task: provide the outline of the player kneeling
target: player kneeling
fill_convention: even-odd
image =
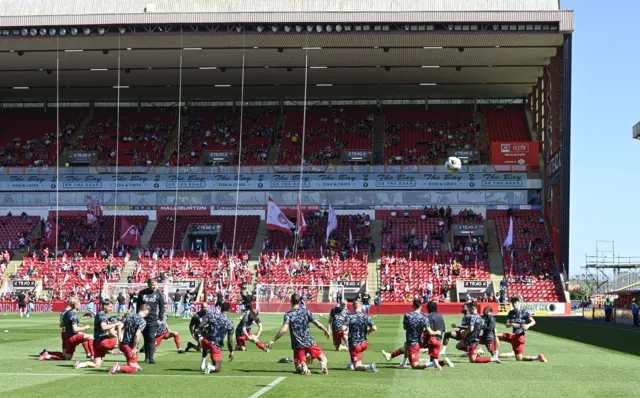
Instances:
[[[229,361],[233,361],[233,345],[232,340],[234,329],[233,322],[226,316],[230,309],[229,303],[223,303],[221,308],[222,313],[207,313],[202,320],[199,328],[203,330],[205,336],[201,341],[202,347],[210,352],[211,359],[212,363],[205,364],[204,369],[204,374],[217,373],[221,371],[222,355],[222,347],[225,337],[227,337],[227,344],[229,352]]]
[[[76,298],[72,298],[69,303],[71,308],[63,314],[61,322],[65,329],[64,351],[60,353],[50,353],[44,350],[37,360],[71,360],[77,346],[81,344],[86,348],[88,354],[93,359],[93,336],[81,332],[90,328],[90,326],[81,326],[77,313],[80,309],[80,301]]]
[[[312,313],[306,309],[301,307],[302,300],[298,294],[292,294],[290,301],[293,308],[284,315],[284,321],[282,327],[273,339],[267,344],[267,348],[271,349],[274,343],[288,331],[290,331],[291,339],[291,345],[294,352],[294,362],[297,372],[307,375],[312,375],[307,366],[307,353],[311,360],[319,358],[323,375],[328,375],[327,359],[322,350],[316,343],[310,331],[309,323],[312,323],[322,331],[327,339],[330,337],[328,330],[318,321],[314,317]]]
[[[138,345],[142,337],[142,331],[146,326],[146,322],[144,318],[148,315],[150,308],[148,304],[144,304],[139,308],[139,312],[126,318],[123,328],[123,334],[122,341],[119,346],[120,351],[125,355],[127,362],[127,366],[121,366],[116,362],[109,372],[110,376],[118,372],[129,373],[135,373],[143,368],[138,366]]]
[[[368,365],[363,365],[362,360],[362,354],[368,347],[367,335],[372,333],[378,329],[375,324],[367,314],[363,312],[363,304],[359,299],[353,302],[354,309],[354,313],[349,315],[346,321],[346,324],[342,326],[343,330],[349,330],[348,337],[348,343],[351,363],[349,364],[349,368],[358,371],[365,371],[370,370],[377,374],[378,370],[374,362]]]
[[[102,304],[102,311],[98,312],[96,315],[94,323],[94,339],[93,343],[94,349],[94,359],[89,361],[84,362],[76,361],[74,368],[78,369],[87,367],[96,368],[100,367],[107,352],[114,350],[118,344],[117,331],[123,324],[120,322],[110,323],[107,316],[113,309],[113,304],[109,299],[105,299]]]
[[[513,296],[511,303],[513,308],[507,315],[506,327],[513,327],[513,333],[503,333],[500,338],[503,342],[505,341],[511,344],[513,349],[513,353],[507,353],[499,354],[499,358],[507,358],[515,356],[517,361],[534,361],[547,362],[546,357],[542,354],[535,356],[524,356],[525,332],[537,324],[529,311],[521,310],[521,303],[519,298]]]
[[[478,345],[480,342],[480,336],[483,326],[483,318],[477,313],[478,307],[478,303],[467,303],[469,313],[468,318],[468,328],[463,333],[465,337],[465,343],[468,348],[469,360],[472,363],[501,363],[497,357],[485,358],[478,358]]]

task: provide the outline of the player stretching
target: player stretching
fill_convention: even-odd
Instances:
[[[333,339],[333,343],[337,351],[345,351],[348,349],[346,346],[348,335],[348,329],[344,331],[343,326],[348,321],[349,311],[347,307],[347,300],[342,299],[337,307],[332,308],[330,312],[328,326],[332,332]],[[344,346],[340,343],[345,342]]]
[[[374,362],[368,365],[362,365],[362,354],[368,347],[367,335],[377,330],[376,326],[369,316],[369,315],[363,312],[363,304],[359,299],[353,302],[355,312],[348,316],[346,324],[342,326],[344,331],[348,330],[348,344],[350,356],[350,361],[349,368],[358,371],[365,371],[370,370],[377,374],[378,371]]]
[[[76,298],[71,298],[71,309],[65,312],[62,318],[62,322],[65,328],[66,341],[64,349],[61,356],[57,353],[50,353],[46,351],[42,352],[38,359],[39,360],[47,360],[51,359],[56,360],[71,360],[75,351],[77,345],[82,344],[93,359],[93,336],[81,333],[91,327],[88,325],[84,326],[80,326],[80,321],[76,313],[80,308],[80,301]]]
[[[547,362],[547,360],[543,354],[539,354],[538,356],[523,356],[525,341],[525,331],[528,330],[536,324],[530,312],[525,310],[521,310],[521,303],[519,297],[512,297],[510,300],[513,308],[507,315],[506,327],[513,327],[513,333],[504,333],[500,336],[501,341],[505,341],[511,344],[513,349],[513,353],[504,353],[499,355],[500,358],[506,358],[515,356],[517,361],[534,361]]]
[[[495,318],[492,314],[493,308],[487,305],[483,311],[483,318],[482,335],[480,339],[480,344],[485,345],[494,358],[498,358],[499,355],[500,341],[497,337],[496,328],[496,322]]]
[[[403,320],[403,326],[405,330],[405,346],[395,350],[391,355],[383,350],[382,353],[388,362],[393,358],[403,354],[407,357],[410,364],[413,369],[424,369],[430,367],[434,367],[441,372],[442,368],[438,361],[419,360],[419,356],[423,331],[429,326],[426,315],[421,311],[422,303],[421,299],[413,299],[413,307],[414,311],[405,314]]]
[[[181,348],[179,333],[170,329],[169,328],[167,323],[168,319],[168,312],[165,312],[162,321],[159,325],[158,329],[156,333],[155,344],[155,348],[157,352],[157,349],[163,340],[166,340],[173,337],[177,350],[178,354],[184,352]]]
[[[478,358],[478,345],[480,341],[480,336],[484,322],[481,316],[477,313],[478,305],[476,302],[467,304],[469,312],[468,319],[468,329],[462,332],[465,336],[465,341],[469,356],[469,361],[472,363],[487,363],[492,362],[497,363],[501,363],[497,357],[485,358]]]
[[[426,350],[429,354],[431,361],[438,361],[439,365],[442,366],[446,365],[452,368],[455,366],[446,356],[444,360],[439,360],[441,345],[441,341],[446,332],[444,319],[441,314],[437,312],[437,303],[433,301],[427,302],[427,310],[429,314],[427,317],[427,324],[425,337],[420,352],[424,352]]]
[[[316,343],[313,338],[309,328],[309,323],[312,323],[323,332],[328,340],[330,335],[328,330],[318,321],[317,321],[309,310],[301,308],[301,297],[297,294],[293,294],[290,298],[292,309],[285,314],[283,325],[274,338],[267,344],[267,348],[271,349],[274,343],[279,339],[288,331],[290,331],[291,345],[293,350],[294,362],[297,372],[307,375],[311,375],[311,371],[307,367],[307,360],[306,355],[308,354],[312,360],[319,357],[323,375],[328,375],[327,359],[322,350]]]
[[[112,337],[111,332],[117,330],[122,324],[121,322],[109,323],[107,315],[112,312],[113,306],[112,302],[108,299],[105,299],[102,304],[103,310],[97,313],[94,323],[94,360],[84,362],[76,361],[74,367],[76,369],[88,367],[95,368],[99,368],[100,367],[107,352],[115,349],[118,344],[118,340],[116,337]]]
[[[67,340],[66,331],[64,324],[63,319],[66,313],[73,308],[73,297],[69,297],[67,300],[67,305],[60,315],[59,322],[59,327],[61,328],[61,332],[62,352],[49,352],[46,348],[39,354],[40,358],[43,354],[47,354],[51,356],[50,360],[51,359],[64,359],[65,357],[66,344]],[[90,352],[87,352],[87,355],[90,359]]]
[[[466,352],[466,347],[464,347],[464,343],[463,332],[468,326],[467,321],[468,310],[466,304],[464,304],[461,309],[463,315],[462,324],[460,325],[454,324],[450,325],[455,329],[459,329],[451,331],[445,333],[442,343],[441,354],[446,356],[447,348],[450,339],[452,338],[459,342],[455,347],[459,349]]]
[[[193,344],[192,342],[188,342],[187,347],[184,352],[188,352],[190,349],[194,349],[200,352],[201,350],[201,341],[203,337],[202,331],[199,327],[208,311],[208,303],[202,303],[200,311],[196,312],[190,321],[189,328],[190,333],[192,337],[197,343],[197,345]],[[203,358],[206,358],[206,354],[203,352]]]
[[[203,318],[200,328],[205,329],[205,337],[201,341],[203,348],[209,350],[212,362],[204,364],[204,374],[217,373],[221,371],[222,355],[222,347],[225,337],[227,337],[227,344],[229,352],[229,362],[234,358],[232,341],[234,328],[233,323],[226,315],[229,311],[230,307],[230,303],[223,303],[221,307],[222,314],[209,313]]]
[[[236,350],[242,351],[246,351],[246,341],[248,340],[252,342],[260,349],[266,352],[270,351],[259,340],[263,330],[263,326],[258,316],[259,314],[258,310],[252,309],[241,318],[236,330],[236,343],[237,345]],[[258,328],[257,334],[253,335],[251,331],[252,324],[257,324]]]
[[[143,368],[138,366],[138,346],[143,335],[143,331],[147,325],[145,319],[149,315],[150,307],[148,304],[142,304],[138,306],[139,312],[126,318],[123,329],[123,336],[122,341],[119,346],[120,351],[124,354],[127,361],[127,366],[121,366],[116,362],[108,373],[112,375],[118,372],[127,373],[135,373]]]

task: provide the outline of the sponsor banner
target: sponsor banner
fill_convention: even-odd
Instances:
[[[203,154],[204,164],[210,165],[211,164],[229,164],[233,162],[233,152],[229,151],[205,151]]]
[[[480,224],[453,224],[453,232],[454,236],[464,236],[468,237],[470,233],[473,236],[485,236],[485,229],[484,225]]]
[[[51,303],[47,302],[35,302],[33,312],[62,312],[66,306],[66,302],[61,302],[57,303],[55,302]],[[0,313],[5,312],[17,312],[19,311],[17,302],[0,301]]]
[[[265,210],[267,206],[253,205],[254,206],[248,205],[241,205],[237,206],[233,205],[223,206],[218,205],[220,206],[212,206],[213,210],[220,211],[231,211],[231,210],[235,211],[236,209],[240,211],[245,210]]]
[[[183,290],[188,290],[192,291],[198,287],[200,282],[197,280],[177,280],[179,281],[174,281],[173,280],[172,285],[180,286],[176,289]]]
[[[190,235],[216,235],[220,234],[221,228],[221,224],[192,224],[189,226],[188,233]]]
[[[297,217],[297,206],[287,205],[281,205],[283,206],[279,206],[280,210],[288,217],[295,218]],[[321,207],[317,206],[301,206],[301,207],[303,214],[306,214],[310,212],[319,212]]]
[[[452,156],[457,157],[461,160],[463,165],[467,165],[471,162],[476,163],[480,161],[480,159],[478,151],[472,150],[457,150],[453,151],[449,151],[448,156]]]
[[[38,281],[34,280],[13,280],[9,281],[14,289],[35,289]]]
[[[69,163],[73,165],[89,165],[94,157],[95,154],[91,152],[72,152],[68,154]]]
[[[521,303],[521,309],[526,310],[532,312],[534,316],[555,315],[566,315],[566,303],[535,302],[533,303]]]
[[[235,191],[238,187],[244,191],[294,191],[300,188],[314,191],[333,190],[337,191],[364,190],[376,191],[383,190],[440,190],[527,189],[527,173],[359,173],[319,174],[291,174],[226,174],[138,175],[132,174],[106,175],[61,175],[59,183],[54,176],[24,175],[0,175],[0,191],[49,191],[57,189],[61,191],[115,191],[116,185],[119,192],[136,191],[173,191],[177,189],[199,191],[217,190],[222,191]]]
[[[342,162],[363,163],[371,163],[372,159],[372,151],[344,150],[342,152]]]
[[[555,184],[559,179],[561,174],[562,164],[562,154],[561,149],[552,154],[547,165],[547,175],[550,183]]]
[[[210,206],[200,205],[187,205],[183,206],[156,206],[157,216],[172,216],[176,214],[179,215],[210,215]]]
[[[493,296],[493,283],[489,280],[456,280],[456,290],[458,297],[458,301],[465,302],[467,294],[473,298],[481,300],[486,292]]]
[[[540,210],[542,209],[541,205],[487,205],[486,208],[488,210],[506,210],[510,209],[519,210]]]
[[[530,141],[532,142],[491,142],[491,165],[518,165],[522,166],[527,165],[539,165],[539,146],[537,142]]]

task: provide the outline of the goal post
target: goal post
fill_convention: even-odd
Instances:
[[[258,284],[256,287],[256,309],[261,313],[285,313],[291,309],[290,298],[292,294],[299,294],[303,299],[304,304],[306,308],[315,313],[329,313],[331,308],[336,305],[338,297],[344,297],[344,287],[335,285],[310,285],[288,284]]]

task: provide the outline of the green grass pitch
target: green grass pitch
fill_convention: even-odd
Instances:
[[[312,365],[313,377],[294,374],[292,365],[276,363],[281,358],[292,357],[288,336],[278,341],[270,353],[260,351],[250,343],[247,352],[238,352],[234,361],[229,363],[225,354],[221,373],[205,376],[199,371],[200,353],[177,355],[172,338],[163,342],[156,355],[156,365],[144,365],[144,370],[134,375],[120,374],[109,377],[108,370],[115,361],[124,362],[122,357],[108,356],[102,369],[73,369],[73,361],[37,361],[35,356],[44,348],[55,351],[60,349],[58,314],[35,314],[29,319],[20,319],[16,313],[1,313],[0,318],[0,397],[64,396],[217,397],[273,397],[371,397],[466,396],[495,397],[625,397],[638,396],[637,377],[639,366],[638,332],[634,330],[579,323],[551,318],[537,318],[538,326],[528,334],[525,354],[545,353],[550,363],[519,363],[507,358],[503,364],[470,364],[466,358],[460,358],[451,341],[448,354],[457,366],[437,372],[433,369],[418,371],[397,368],[398,359],[388,364],[379,353],[381,349],[392,350],[402,345],[404,335],[400,316],[380,316],[374,318],[379,330],[370,337],[369,349],[364,353],[364,362],[376,362],[381,372],[377,374],[344,370],[349,361],[347,353],[334,352],[332,345],[312,326],[317,341],[328,356],[330,373],[327,377],[321,376],[318,363]],[[265,330],[260,340],[266,342],[273,337],[281,324],[282,315],[262,315]],[[186,320],[170,318],[169,327],[180,332],[183,348],[190,339]],[[83,360],[85,351],[79,346],[75,358]],[[447,323],[458,322],[460,317],[447,317]],[[504,324],[499,324],[499,332],[506,331]],[[238,315],[230,315],[237,325]],[[506,343],[500,352],[509,351]]]

